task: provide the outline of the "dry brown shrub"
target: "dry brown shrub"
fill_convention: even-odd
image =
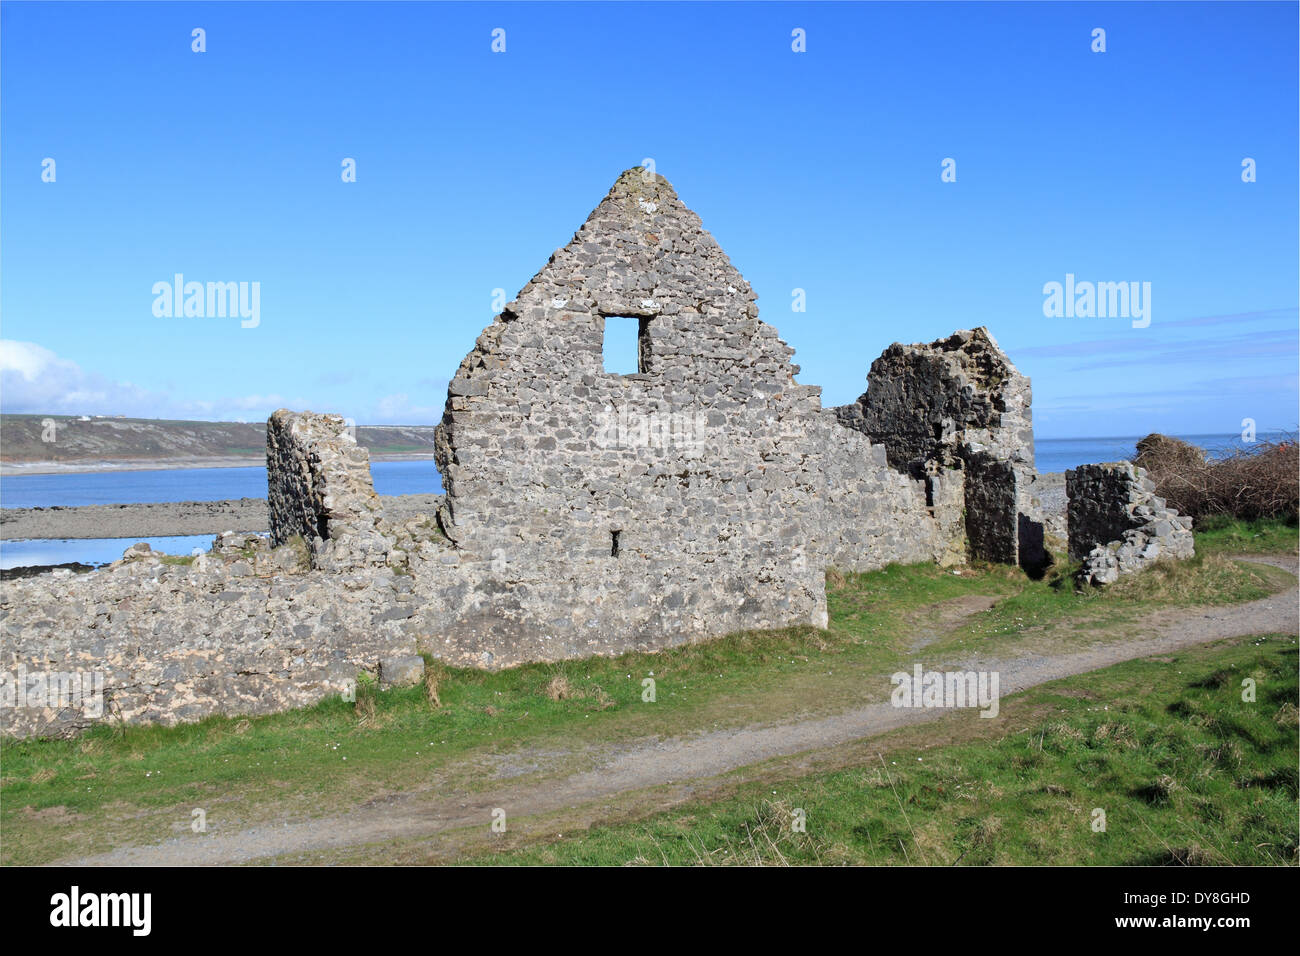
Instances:
[[[426,700],[435,709],[439,709],[442,705],[439,692],[441,684],[446,676],[445,670],[440,666],[426,666],[423,681]]]
[[[1249,449],[1237,449],[1217,459],[1208,459],[1202,449],[1181,440],[1156,433],[1147,436],[1138,443],[1135,464],[1146,469],[1160,496],[1173,508],[1198,520],[1213,515],[1249,520],[1272,518],[1295,520],[1300,507],[1300,448],[1292,437],[1280,442],[1261,441]]]
[[[574,691],[565,674],[561,672],[554,675],[545,687],[545,694],[550,699],[556,701],[569,699],[575,696]]]
[[[359,724],[365,724],[374,720],[377,712],[375,695],[373,691],[368,690],[364,685],[358,684],[356,696],[354,703],[354,712]]]

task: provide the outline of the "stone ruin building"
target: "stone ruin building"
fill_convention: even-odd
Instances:
[[[759,316],[755,293],[664,178],[637,167],[624,173],[567,245],[558,250],[482,334],[451,380],[435,451],[446,492],[435,514],[401,521],[387,518],[370,482],[368,458],[339,417],[277,410],[267,428],[269,538],[227,534],[189,565],[168,563],[139,545],[108,569],[74,577],[46,575],[10,586],[3,602],[7,668],[101,668],[117,719],[171,723],[217,713],[261,713],[309,703],[340,691],[364,669],[391,683],[419,674],[422,654],[478,668],[660,648],[740,630],[827,624],[826,570],[869,571],[891,563],[993,561],[1035,568],[1047,561],[1036,499],[1029,385],[984,328],[961,332],[927,345],[893,345],[871,364],[866,393],[850,406],[823,408],[818,387],[797,383],[792,349]],[[1070,511],[1071,554],[1126,536],[1143,504],[1112,488]],[[606,325],[627,322],[637,329],[636,373],[609,374],[603,358]],[[0,731],[27,734],[87,725],[76,712],[24,716],[11,708]],[[1166,528],[1155,508],[1140,553]],[[1128,543],[1116,567],[1134,567]]]

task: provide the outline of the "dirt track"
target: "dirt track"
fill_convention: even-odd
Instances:
[[[591,768],[558,781],[515,782],[484,792],[458,794],[441,791],[436,778],[426,790],[405,794],[340,815],[171,840],[156,845],[123,847],[105,854],[64,862],[101,865],[180,865],[270,862],[283,855],[343,850],[381,841],[449,838],[459,828],[485,827],[495,807],[510,807],[511,820],[579,807],[579,827],[584,804],[588,821],[600,815],[599,800],[673,783],[684,796],[719,774],[768,759],[833,747],[950,713],[943,710],[901,710],[883,702],[827,717],[774,726],[752,726],[672,740],[646,739],[635,746],[593,755]],[[1133,627],[1142,636],[1061,655],[1000,659],[979,657],[951,664],[956,668],[1000,672],[1002,697],[1033,686],[1138,658],[1156,655],[1219,639],[1266,633],[1296,634],[1300,591],[1294,586],[1270,597],[1232,607],[1154,612]],[[1242,556],[1297,573],[1297,558]],[[520,757],[515,753],[495,758],[505,764]]]

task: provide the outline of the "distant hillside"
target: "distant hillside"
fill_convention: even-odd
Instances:
[[[106,460],[193,458],[262,458],[265,454],[265,423],[203,422],[121,418],[94,418],[83,420],[76,416],[0,414],[0,462],[11,464],[34,462],[76,462]],[[433,454],[434,426],[358,426],[357,443],[368,448],[372,457],[425,456]],[[44,441],[48,434],[44,422],[51,420],[55,423],[55,441]]]

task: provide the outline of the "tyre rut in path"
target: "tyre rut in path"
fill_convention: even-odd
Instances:
[[[267,824],[238,831],[176,838],[154,845],[122,847],[106,853],[65,862],[83,865],[183,865],[242,863],[285,855],[346,849],[380,841],[416,839],[489,824],[494,807],[510,807],[512,819],[558,811],[665,784],[688,784],[762,761],[836,746],[946,715],[945,709],[898,709],[884,701],[831,716],[772,726],[746,727],[710,732],[692,738],[644,741],[609,754],[598,767],[556,781],[524,782],[484,792],[436,795],[433,789],[398,796],[339,815],[280,825]],[[1219,639],[1267,633],[1296,634],[1300,591],[1294,585],[1272,596],[1229,607],[1155,612],[1134,626],[1143,636],[1065,654],[1011,658],[975,657],[955,664],[956,669],[1000,672],[1000,695],[1007,696],[1034,686],[1130,660],[1165,653]],[[1240,560],[1257,561],[1297,574],[1296,556],[1240,556]]]

